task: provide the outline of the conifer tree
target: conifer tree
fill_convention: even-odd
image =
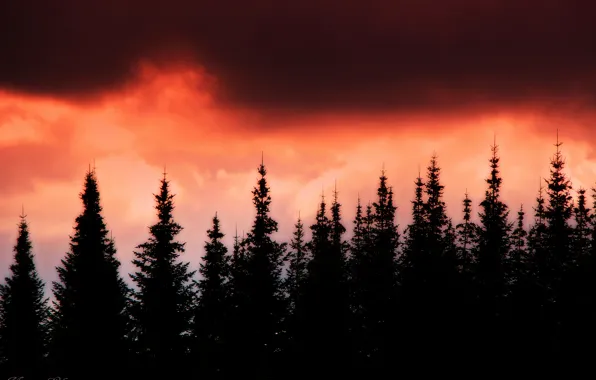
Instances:
[[[401,263],[401,282],[407,286],[412,281],[416,279],[423,280],[419,273],[422,269],[425,253],[425,248],[427,224],[425,220],[424,199],[424,185],[420,172],[415,183],[415,196],[412,202],[412,223],[408,225],[405,232],[406,236],[404,248]]]
[[[28,223],[23,212],[20,217],[20,222],[18,226],[18,238],[13,249],[14,255],[14,261],[10,266],[10,276],[5,278],[5,283],[0,286],[0,372],[6,376],[21,376],[34,378],[43,376],[46,365],[45,359],[48,333],[47,326],[49,313],[48,302],[44,295],[44,284],[38,274],[34,261]]]
[[[359,288],[359,296],[357,300],[358,318],[358,328],[362,330],[358,335],[362,338],[358,348],[362,367],[370,369],[375,368],[380,369],[391,356],[389,351],[394,348],[392,322],[395,318],[397,297],[397,271],[396,264],[399,241],[399,235],[395,219],[396,207],[393,202],[393,191],[387,184],[387,179],[384,169],[379,179],[379,185],[377,191],[377,199],[373,204],[371,235],[372,243],[365,252],[365,256],[358,262],[358,276],[354,285]]]
[[[129,289],[119,274],[120,263],[115,256],[116,252],[114,240],[110,238],[103,218],[97,181],[94,169],[86,173],[84,189],[80,196],[83,203],[83,211],[76,219],[74,233],[71,237],[70,250],[57,269],[59,281],[53,283],[55,301],[51,318],[52,338],[50,356],[54,366],[52,372],[73,379],[89,378],[89,368],[94,368],[94,374],[98,376],[113,376],[117,367],[119,373],[128,363],[126,338],[129,320],[126,310]]]
[[[284,287],[286,292],[288,309],[284,324],[284,332],[286,335],[285,343],[287,365],[293,365],[293,362],[301,359],[295,355],[301,350],[301,337],[303,334],[303,313],[304,309],[303,304],[306,284],[308,276],[308,265],[310,258],[308,250],[306,246],[303,222],[299,215],[289,249],[284,260],[288,263],[287,274],[284,283]]]
[[[229,281],[230,299],[230,313],[228,318],[229,322],[226,337],[226,349],[230,362],[244,364],[246,359],[247,352],[250,348],[249,343],[250,335],[246,323],[246,316],[248,315],[250,303],[248,290],[249,284],[248,262],[245,237],[244,231],[240,237],[236,231],[230,263],[230,277]],[[243,372],[238,366],[228,366],[223,373],[227,376],[232,376]]]
[[[259,376],[268,377],[277,363],[276,356],[281,345],[280,338],[281,323],[286,310],[281,274],[286,247],[286,243],[279,243],[273,239],[272,234],[278,231],[278,224],[270,215],[270,206],[271,202],[270,189],[267,183],[265,166],[262,162],[258,169],[260,177],[256,186],[253,190],[253,203],[256,210],[256,214],[252,227],[245,240],[247,265],[247,285],[246,290],[248,302],[244,323],[247,327],[249,336],[247,341],[250,345],[249,352],[244,352],[248,365],[257,370]]]
[[[571,184],[564,172],[565,163],[560,148],[561,144],[557,138],[556,148],[556,152],[551,161],[550,177],[547,181],[548,189],[547,187],[548,203],[545,210],[545,215],[547,223],[547,232],[550,268],[549,268],[551,284],[551,289],[556,293],[564,272],[573,262],[571,254],[573,231],[569,223],[573,215],[573,207],[571,193]]]
[[[316,222],[310,226],[312,236],[307,245],[311,256],[308,266],[308,275],[305,290],[304,310],[303,312],[305,329],[300,347],[307,355],[305,359],[308,363],[307,372],[319,366],[324,370],[330,369],[324,364],[329,364],[330,360],[326,360],[325,353],[330,354],[335,358],[335,352],[330,352],[334,347],[332,346],[336,338],[335,334],[328,334],[326,330],[334,323],[338,325],[336,309],[331,306],[331,299],[337,296],[338,287],[335,267],[337,263],[332,251],[332,224],[326,214],[327,206],[323,194],[316,216]]]
[[[290,248],[287,253],[285,259],[288,265],[287,275],[285,281],[285,287],[288,297],[288,303],[289,313],[293,313],[301,300],[305,284],[308,274],[308,268],[309,256],[305,241],[304,226],[300,217],[299,217],[295,225],[295,229],[290,244]]]
[[[488,344],[487,348],[500,347],[505,329],[504,325],[506,309],[505,300],[507,289],[507,276],[505,267],[511,244],[510,239],[512,224],[508,221],[509,213],[507,205],[502,201],[500,196],[502,181],[499,168],[498,146],[494,143],[491,147],[492,156],[489,160],[490,164],[490,174],[486,181],[488,187],[486,191],[484,200],[480,203],[481,211],[479,215],[480,220],[479,229],[479,241],[476,262],[476,284],[478,291],[478,310],[480,314],[477,319],[481,326],[478,335],[483,344]]]
[[[227,249],[222,241],[224,235],[221,231],[219,219],[216,214],[213,219],[212,228],[207,231],[208,239],[204,247],[205,251],[199,271],[201,278],[198,283],[199,295],[199,300],[193,326],[199,349],[198,358],[201,364],[200,369],[202,374],[211,377],[222,374],[225,353],[227,320],[230,311],[229,306],[230,297],[229,292],[230,258],[227,254]]]
[[[573,212],[575,223],[573,234],[573,247],[571,256],[574,261],[583,262],[584,258],[588,257],[591,249],[592,222],[592,210],[587,206],[586,189],[580,188],[577,192],[578,195],[577,200],[577,205],[574,207]]]
[[[131,313],[134,319],[136,351],[143,366],[148,374],[170,376],[183,373],[184,360],[190,347],[191,329],[191,322],[194,312],[194,287],[191,279],[195,272],[188,270],[189,263],[180,261],[180,255],[185,251],[185,244],[176,240],[176,236],[181,232],[182,228],[173,218],[174,202],[174,194],[170,193],[169,183],[164,172],[159,193],[155,195],[158,222],[149,227],[150,238],[138,246],[133,263],[137,267],[137,271],[130,275],[137,288],[133,294]]]
[[[526,250],[528,233],[525,229],[524,225],[525,213],[522,204],[517,214],[517,220],[515,228],[511,234],[511,238],[512,248],[509,254],[508,261],[509,284],[513,285],[519,282],[526,274],[526,270],[527,254]]]
[[[471,270],[478,236],[478,226],[471,219],[472,205],[471,207],[472,202],[466,190],[464,201],[463,199],[463,221],[456,226],[457,236],[458,257],[462,273],[468,274]]]
[[[491,169],[489,177],[486,181],[488,188],[485,193],[485,197],[480,205],[482,210],[479,214],[480,220],[478,255],[476,259],[476,268],[480,299],[487,314],[486,318],[494,322],[500,313],[499,306],[506,292],[506,285],[505,262],[510,250],[510,233],[512,229],[512,225],[508,220],[509,213],[507,205],[500,198],[502,180],[499,169],[498,145],[494,144],[491,148],[493,157],[489,160]]]
[[[539,192],[534,209],[534,222],[529,231],[528,236],[528,257],[530,268],[530,272],[536,282],[542,289],[546,289],[547,285],[544,278],[547,267],[547,258],[548,254],[547,249],[547,235],[546,212],[544,193],[544,189],[541,177]]]

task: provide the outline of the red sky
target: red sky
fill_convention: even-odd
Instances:
[[[197,266],[211,218],[217,210],[229,242],[235,230],[248,230],[252,220],[251,191],[263,150],[273,197],[272,211],[280,223],[280,239],[289,237],[299,210],[307,225],[312,223],[322,189],[329,196],[336,181],[347,227],[350,231],[358,193],[364,201],[373,200],[381,168],[385,166],[399,206],[398,222],[403,228],[408,220],[418,166],[424,170],[433,152],[439,156],[449,213],[457,222],[466,188],[477,205],[483,195],[494,134],[501,151],[504,197],[515,213],[521,203],[531,212],[541,176],[546,176],[558,129],[573,186],[592,187],[596,178],[594,115],[596,51],[589,37],[596,33],[589,2],[535,1],[470,2],[451,0],[442,3],[372,1],[367,3],[324,1],[316,8],[308,2],[292,3],[286,7],[267,1],[250,1],[251,8],[230,10],[225,6],[182,0],[159,2],[82,2],[60,0],[52,3],[12,2],[7,12],[0,11],[0,41],[6,49],[0,64],[0,260],[3,274],[10,263],[21,204],[25,206],[41,273],[47,282],[55,279],[55,269],[68,247],[68,237],[81,206],[78,196],[88,164],[95,162],[106,220],[115,237],[124,271],[131,270],[132,249],[147,237],[147,227],[155,220],[153,199],[165,164],[176,195],[176,218],[185,228],[180,238],[188,243],[185,258]]]

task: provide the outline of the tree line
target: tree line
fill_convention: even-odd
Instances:
[[[271,195],[263,162],[258,168],[258,181],[252,192],[255,215],[252,227],[245,236],[235,236],[233,247],[226,247],[217,213],[208,232],[198,276],[180,257],[186,245],[176,238],[183,228],[174,219],[174,200],[165,173],[155,197],[157,220],[149,229],[149,236],[134,252],[135,273],[128,274],[135,286],[129,287],[120,273],[115,241],[105,224],[95,170],[88,170],[80,197],[84,209],[76,219],[69,250],[57,268],[58,280],[51,285],[55,301],[50,304],[35,266],[26,215],[21,215],[10,273],[0,288],[0,364],[3,377],[46,378],[53,375],[71,379],[112,378],[195,378],[216,379],[242,377],[263,379],[304,377],[314,373],[342,377],[360,374],[376,377],[408,368],[423,371],[441,362],[442,370],[482,364],[493,369],[511,364],[543,363],[564,357],[588,357],[594,353],[596,297],[596,190],[578,189],[575,201],[558,140],[548,176],[543,182],[531,211],[522,206],[514,212],[502,201],[498,146],[492,145],[485,194],[476,212],[467,193],[463,196],[461,223],[457,224],[447,215],[438,157],[433,154],[424,176],[417,175],[411,202],[412,222],[400,231],[397,224],[394,194],[384,171],[379,179],[375,201],[364,204],[358,199],[355,220],[344,222],[337,190],[329,201],[322,195],[315,220],[306,225],[299,216],[290,242],[278,242],[272,237],[279,225],[270,215]],[[472,213],[478,212],[479,222],[473,222]],[[346,239],[347,226],[353,231]]]

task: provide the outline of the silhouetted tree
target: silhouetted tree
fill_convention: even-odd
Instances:
[[[10,276],[5,278],[5,283],[0,286],[0,373],[6,376],[33,378],[42,377],[47,370],[45,361],[48,333],[47,325],[49,313],[48,302],[44,295],[44,284],[37,272],[32,251],[29,229],[24,212],[20,217],[17,241],[14,247],[14,262],[10,266]]]
[[[515,228],[511,234],[511,251],[509,252],[507,270],[509,277],[509,284],[513,285],[519,282],[526,274],[527,250],[526,248],[527,244],[527,239],[528,233],[524,226],[525,213],[523,209],[523,205],[521,205],[517,214],[517,218]]]
[[[494,144],[491,148],[492,156],[489,161],[491,170],[489,177],[486,181],[488,188],[485,193],[485,199],[479,204],[482,210],[479,214],[480,219],[479,230],[479,241],[476,262],[476,276],[479,298],[480,316],[484,329],[480,334],[486,335],[483,341],[493,348],[497,346],[495,341],[502,337],[505,309],[506,281],[505,262],[510,250],[510,235],[513,225],[508,221],[509,213],[507,205],[501,201],[500,194],[502,182],[499,169],[498,145]]]
[[[197,282],[200,296],[194,321],[193,328],[198,347],[198,362],[202,364],[198,369],[202,375],[211,378],[217,375],[222,375],[223,367],[226,361],[225,354],[227,320],[230,310],[229,304],[230,300],[229,284],[230,272],[230,258],[227,254],[227,249],[222,241],[224,236],[220,228],[220,222],[216,214],[214,218],[212,228],[206,232],[209,238],[204,247],[205,251],[199,271],[202,278]]]
[[[278,362],[276,356],[281,345],[281,325],[286,309],[281,276],[286,246],[285,243],[278,243],[272,238],[272,234],[278,231],[278,224],[270,215],[270,206],[271,202],[270,189],[267,184],[265,167],[262,162],[258,169],[260,177],[256,186],[253,190],[253,203],[256,209],[256,214],[253,225],[244,242],[246,247],[247,280],[246,293],[248,302],[243,321],[248,333],[247,341],[249,345],[248,351],[243,353],[248,367],[241,367],[245,372],[247,368],[253,368],[256,373],[249,372],[249,376],[257,375],[263,378],[269,378],[273,373],[273,368]]]
[[[301,361],[298,356],[302,349],[300,345],[304,327],[303,320],[303,315],[304,309],[303,304],[306,284],[308,276],[308,263],[310,258],[305,239],[304,226],[300,215],[296,223],[289,249],[284,259],[288,265],[285,279],[284,280],[284,288],[286,293],[288,310],[284,323],[283,331],[285,336],[286,365],[292,365],[297,361]]]
[[[284,260],[288,263],[287,275],[284,283],[288,298],[288,310],[291,315],[294,312],[302,297],[306,280],[308,275],[308,263],[310,258],[306,244],[304,232],[304,226],[300,217],[299,217],[296,223],[292,239],[290,243],[289,248]]]
[[[396,264],[399,241],[399,235],[395,219],[396,207],[393,202],[393,193],[391,188],[387,186],[387,179],[384,169],[379,179],[379,186],[377,190],[377,200],[371,205],[375,208],[372,214],[371,243],[358,258],[354,285],[358,291],[358,298],[354,300],[356,307],[356,335],[360,337],[357,345],[359,365],[369,370],[382,368],[391,361],[391,354],[395,343],[394,338],[393,321],[396,316],[397,294],[397,271]]]
[[[568,286],[568,275],[573,264],[572,255],[572,246],[573,230],[569,222],[573,215],[573,208],[571,192],[571,184],[564,172],[565,163],[560,148],[562,144],[557,139],[555,156],[551,159],[550,177],[547,181],[548,186],[547,190],[548,200],[545,211],[547,226],[546,232],[547,242],[547,260],[545,270],[543,274],[543,280],[547,290],[547,314],[551,317],[552,338],[551,345],[556,352],[558,349],[562,333],[561,314],[567,305],[571,290]]]
[[[57,269],[59,281],[53,283],[55,302],[51,317],[52,341],[50,356],[54,365],[53,374],[74,379],[87,379],[91,376],[106,377],[118,375],[128,364],[126,336],[127,338],[128,317],[126,310],[129,289],[119,274],[120,263],[115,256],[116,252],[114,240],[110,238],[103,218],[97,181],[94,170],[89,170],[86,175],[84,189],[80,196],[83,203],[83,211],[76,219],[74,234],[70,239],[70,250]]]
[[[471,207],[472,201],[469,197],[467,191],[463,203],[463,221],[456,226],[458,254],[458,257],[462,273],[467,274],[471,273],[473,260],[475,253],[476,245],[478,241],[478,226],[471,219],[472,205]]]
[[[182,228],[173,218],[174,203],[168,182],[164,173],[159,193],[155,197],[158,221],[149,228],[150,237],[146,242],[138,245],[133,264],[137,267],[137,271],[130,275],[137,288],[133,294],[131,311],[135,324],[135,347],[144,370],[153,376],[172,376],[181,374],[190,345],[191,331],[191,322],[194,312],[194,287],[191,279],[195,272],[188,270],[189,263],[179,261],[180,254],[184,252],[185,243],[176,240],[176,236],[181,232]]]

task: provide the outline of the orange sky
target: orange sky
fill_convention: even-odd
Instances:
[[[307,224],[312,223],[321,191],[330,195],[336,180],[347,228],[351,231],[357,194],[365,201],[372,200],[383,163],[396,195],[398,206],[398,223],[403,227],[409,220],[410,202],[419,165],[424,169],[432,153],[437,152],[442,169],[449,214],[458,220],[461,213],[461,200],[467,188],[476,206],[484,191],[491,145],[495,132],[502,156],[503,196],[515,212],[523,202],[529,212],[538,189],[539,176],[546,176],[558,127],[568,165],[567,170],[575,187],[591,187],[596,178],[592,136],[586,126],[587,117],[568,107],[556,114],[545,113],[545,109],[528,106],[509,112],[473,110],[455,115],[445,113],[360,115],[356,113],[299,117],[268,117],[255,111],[220,106],[210,94],[217,82],[197,67],[181,66],[166,71],[144,64],[135,81],[125,88],[85,102],[77,103],[0,91],[0,166],[3,176],[0,187],[0,269],[4,274],[11,260],[19,213],[23,203],[30,224],[38,266],[44,279],[50,281],[56,278],[54,268],[67,250],[69,234],[81,206],[78,197],[88,165],[95,160],[106,221],[115,236],[124,272],[131,271],[132,248],[147,238],[147,227],[155,220],[152,193],[156,192],[165,164],[176,196],[176,218],[186,228],[179,238],[188,242],[185,257],[196,269],[212,216],[217,210],[229,243],[237,224],[239,232],[249,229],[252,219],[251,190],[257,179],[256,169],[263,150],[273,196],[272,213],[280,222],[280,238],[289,237],[299,210]]]

